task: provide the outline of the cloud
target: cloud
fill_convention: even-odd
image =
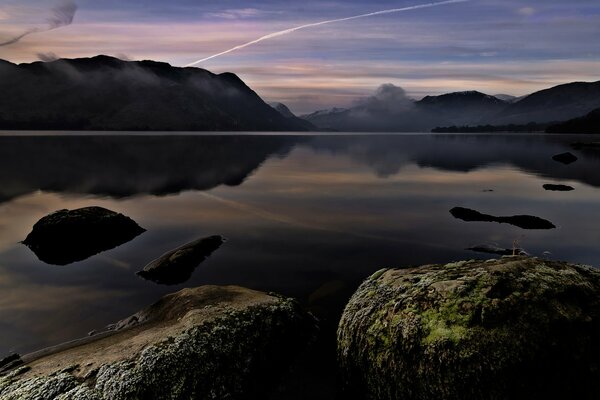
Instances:
[[[531,16],[536,13],[536,10],[532,7],[523,7],[519,9],[518,8],[517,12],[519,15],[526,16]]]
[[[31,28],[24,31],[24,32],[5,41],[0,43],[0,47],[17,43],[23,38],[31,34],[45,32],[72,24],[78,6],[71,0],[65,0],[52,9],[53,16],[49,18],[47,27],[43,28]]]
[[[244,8],[242,9],[230,9],[217,12],[211,12],[206,14],[207,17],[219,18],[228,19],[242,19],[256,17],[264,13],[262,11],[255,8]]]
[[[376,91],[374,95],[357,101],[357,106],[370,112],[381,112],[392,113],[405,112],[414,106],[413,100],[408,97],[404,89],[389,83],[380,86]]]
[[[40,61],[46,62],[50,62],[58,60],[59,58],[55,53],[51,52],[46,52],[48,53],[37,53],[37,56]]]
[[[8,20],[10,17],[9,13],[1,9],[0,10],[0,20]]]

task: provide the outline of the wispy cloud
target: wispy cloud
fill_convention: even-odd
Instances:
[[[253,18],[269,13],[255,8],[243,8],[241,9],[229,9],[221,11],[215,12],[211,12],[204,14],[208,17],[213,18],[221,18],[230,20],[235,19],[240,19]]]
[[[40,27],[28,28],[21,33],[0,43],[0,47],[15,44],[25,37],[32,34],[50,31],[65,26],[72,24],[78,6],[71,0],[64,0],[64,1],[52,9],[52,16],[47,19],[47,27]]]

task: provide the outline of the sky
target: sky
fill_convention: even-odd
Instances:
[[[454,91],[477,90],[490,94],[506,93],[518,96],[566,82],[600,80],[600,0],[471,0],[466,2],[369,17],[313,27],[270,39],[201,63],[196,65],[216,73],[234,72],[267,101],[282,101],[298,114],[335,106],[347,107],[375,91],[380,84],[389,83],[402,87],[414,98]],[[433,0],[325,0],[253,0],[245,1],[223,0],[75,0],[77,11],[72,24],[47,31],[55,7],[70,0],[0,0],[0,44],[32,29],[40,30],[14,43],[0,47],[0,58],[16,63],[31,62],[41,59],[86,57],[104,54],[135,60],[150,59],[167,62],[175,66],[183,66],[271,33],[306,24],[384,10],[428,3]]]

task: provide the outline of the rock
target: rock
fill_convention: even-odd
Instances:
[[[23,364],[20,354],[14,353],[0,360],[0,373],[14,368],[15,367]]]
[[[86,259],[101,252],[121,245],[131,240],[146,231],[128,217],[101,207],[87,207],[73,210],[59,210],[44,217],[35,224],[23,243],[33,251],[40,260],[48,264],[65,265]]]
[[[553,160],[567,165],[573,163],[579,159],[576,156],[569,152],[564,153],[558,154],[552,157]]]
[[[224,238],[220,236],[211,236],[193,241],[168,252],[146,265],[143,270],[136,273],[145,279],[153,281],[157,283],[170,285],[179,284],[187,281],[197,266],[201,263],[224,243]]]
[[[510,249],[506,248],[502,248],[497,246],[483,244],[467,248],[468,250],[476,252],[483,253],[499,255],[528,255],[524,249],[518,248]]]
[[[553,229],[557,227],[549,221],[535,216],[524,215],[506,216],[497,217],[487,214],[483,214],[475,210],[461,207],[455,207],[449,211],[455,218],[470,222],[489,222],[506,223],[525,229]]]
[[[575,189],[572,187],[567,185],[557,184],[545,184],[544,183],[543,188],[548,191],[572,191]]]
[[[16,370],[0,379],[0,396],[1,400],[56,399],[70,400],[173,399],[241,399],[264,398],[264,394],[277,387],[279,377],[284,374],[299,354],[306,350],[316,334],[316,321],[293,300],[237,287],[204,286],[192,289],[185,289],[165,297],[146,309],[116,325],[124,327],[104,336],[83,339],[83,343],[69,344],[24,357],[28,371]]]
[[[358,288],[345,309],[338,328],[338,355],[345,382],[357,398],[376,399],[539,399],[597,399],[600,392],[600,347],[598,340],[600,333],[600,271],[594,268],[519,256],[509,256],[499,260],[467,261],[400,270],[381,270],[370,277]]]

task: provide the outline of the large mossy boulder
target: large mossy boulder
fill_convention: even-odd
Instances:
[[[122,214],[100,207],[94,206],[71,210],[63,209],[52,213],[39,220],[23,242],[28,247],[35,253],[40,260],[48,264],[65,265],[86,259],[103,251],[111,249],[130,241],[145,231],[132,219]]]
[[[362,399],[568,399],[600,399],[600,271],[593,268],[520,256],[509,256],[498,260],[457,262],[445,265],[429,265],[418,268],[381,270],[366,280],[353,295],[342,316],[338,331],[338,354],[348,392]]]
[[[114,325],[113,332],[103,332],[91,337],[23,357],[23,365],[0,377],[0,400],[36,400],[205,399],[259,399],[276,390],[280,378],[312,341],[316,333],[316,320],[302,310],[295,301],[277,296],[236,287],[205,286],[193,289],[188,289],[166,296],[150,307]]]

